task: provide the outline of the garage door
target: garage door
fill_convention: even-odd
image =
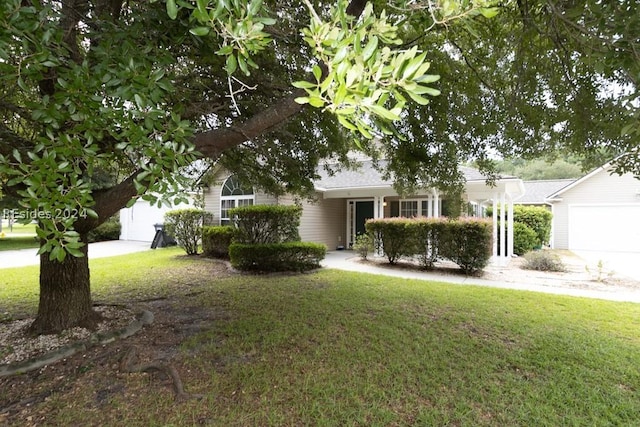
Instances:
[[[569,206],[569,249],[574,250],[618,251],[627,252],[640,252],[640,205],[601,206]]]

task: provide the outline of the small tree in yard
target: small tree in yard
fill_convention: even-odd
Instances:
[[[203,226],[212,218],[211,214],[203,210],[192,208],[184,209],[170,211],[165,214],[165,221],[164,228],[165,232],[175,238],[179,246],[183,248],[188,255],[197,255],[200,241],[201,241]]]

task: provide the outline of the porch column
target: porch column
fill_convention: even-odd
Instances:
[[[373,206],[374,210],[373,212],[374,218],[379,218],[380,204],[380,197],[378,196],[374,196]]]
[[[497,250],[498,246],[498,230],[497,226],[498,222],[497,223],[498,207],[498,194],[494,192],[493,201],[492,199],[493,205],[493,214],[492,218],[493,232],[493,244],[492,253],[494,260],[497,258],[498,252]]]
[[[505,192],[502,192],[500,196],[500,254],[501,262],[503,265],[507,255],[506,252],[506,217],[505,219],[506,213],[506,197]]]
[[[510,260],[513,256],[514,246],[514,226],[513,222],[514,214],[514,208],[513,199],[509,193],[508,196],[508,215],[507,224],[508,228],[507,237],[507,255]]]
[[[439,195],[437,191],[437,190],[434,189],[433,192],[434,197],[433,211],[433,217],[438,217],[440,216],[439,207]]]
[[[426,216],[429,217],[433,217],[433,196],[429,195],[427,201],[427,211]]]

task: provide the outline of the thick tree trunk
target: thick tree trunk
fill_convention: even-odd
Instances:
[[[64,330],[77,326],[92,328],[96,325],[99,315],[93,311],[90,290],[90,281],[87,245],[80,249],[84,253],[84,257],[75,257],[68,255],[62,263],[55,261],[50,261],[48,252],[40,256],[40,293],[38,314],[30,329],[34,334],[45,334],[58,333]],[[86,242],[86,234],[82,240]]]

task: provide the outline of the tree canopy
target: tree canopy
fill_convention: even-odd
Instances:
[[[491,154],[530,157],[556,150],[577,153],[587,160],[631,152],[621,169],[637,171],[638,109],[638,2],[633,0],[568,2],[556,0],[404,2],[337,2],[332,7],[316,2],[273,2],[256,0],[123,2],[114,0],[10,1],[1,5],[0,76],[0,150],[4,191],[19,196],[24,208],[51,213],[74,207],[86,218],[41,218],[46,251],[75,252],[76,233],[88,230],[135,197],[150,192],[169,193],[178,170],[198,157],[212,158],[271,192],[309,192],[319,160],[330,157],[345,161],[349,148],[374,149],[368,140],[375,136],[400,187],[410,189],[417,184],[446,185],[460,180],[455,165],[475,157],[481,169],[491,173]],[[108,185],[97,180],[102,173],[114,178]]]

